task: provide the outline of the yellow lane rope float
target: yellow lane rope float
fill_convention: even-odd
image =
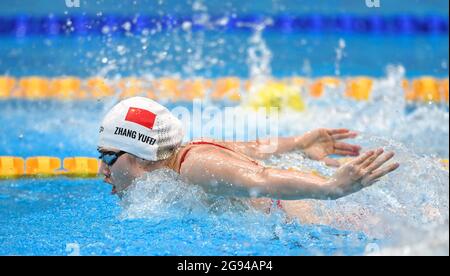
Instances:
[[[442,165],[443,165],[445,169],[449,170],[449,159],[443,159],[441,160],[440,161]]]
[[[13,178],[23,176],[25,173],[25,164],[23,159],[18,157],[4,156],[0,158],[0,178]]]
[[[352,79],[348,80],[347,84],[346,95],[349,97],[359,101],[365,101],[369,100],[373,87],[373,79],[366,77],[359,77]]]
[[[331,77],[325,77],[318,79],[312,83],[314,84],[310,85],[310,95],[315,98],[319,98],[323,96],[324,96],[325,91],[330,89],[334,89],[338,88],[341,84],[341,80],[337,78]]]
[[[127,78],[123,79],[118,82],[118,86],[120,94],[120,98],[122,99],[135,96],[142,95],[143,95],[150,98],[155,98],[155,96],[152,90],[146,85],[145,81],[142,80],[137,78]]]
[[[16,80],[12,78],[8,77],[4,77],[0,76],[0,99],[6,98],[10,97],[13,90],[16,85]]]
[[[241,82],[239,78],[229,77],[230,78],[225,78],[216,80],[215,84],[213,84],[213,90],[211,94],[210,95],[213,100],[220,100],[225,99],[233,101],[237,101],[236,102],[241,100],[241,93],[240,95],[241,87]]]
[[[297,111],[304,111],[305,105],[303,99],[299,90],[294,87],[281,82],[276,82],[272,81],[272,82],[265,83],[251,87],[248,97],[248,106],[254,108],[258,108],[263,107],[268,109],[275,107],[280,109],[284,108],[288,108]]]
[[[405,96],[408,101],[412,101],[426,103],[449,103],[449,79],[441,79],[441,80],[431,77],[422,77],[413,80],[412,82],[404,81]]]
[[[115,96],[125,98],[139,95],[157,99],[161,99],[173,101],[188,101],[198,98],[208,97],[213,100],[226,100],[238,102],[243,100],[251,106],[267,107],[272,104],[276,107],[280,105],[300,111],[304,109],[303,97],[317,98],[326,97],[333,93],[340,93],[352,99],[359,101],[366,101],[370,99],[376,79],[362,76],[345,79],[333,77],[323,77],[316,79],[311,79],[300,77],[294,77],[283,79],[272,79],[261,82],[240,79],[235,77],[227,77],[215,79],[182,79],[174,77],[166,77],[152,80],[132,77],[115,80],[110,80],[100,77],[81,79],[69,76],[51,79],[33,76],[17,79],[7,76],[0,76],[0,100],[15,98],[34,100],[50,99],[67,100],[78,100],[97,99]],[[449,78],[441,79],[433,77],[425,76],[410,80],[403,80],[401,85],[404,91],[406,100],[411,102],[428,103],[449,103]]]
[[[61,159],[54,157],[39,156],[37,157],[30,157],[25,160],[19,157],[5,156],[0,156],[0,179],[16,178],[23,177],[53,177],[57,176],[78,177],[93,177],[97,176],[100,163],[96,158],[82,157],[73,157],[65,158],[61,163]],[[61,169],[61,164],[64,167]]]

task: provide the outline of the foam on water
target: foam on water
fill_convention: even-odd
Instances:
[[[404,112],[407,104],[404,99],[400,81],[405,71],[402,67],[389,67],[387,78],[375,81],[373,93],[369,101],[359,103],[343,98],[343,88],[327,89],[326,96],[318,103],[309,102],[309,109],[301,115],[286,111],[280,118],[280,129],[283,134],[295,135],[319,127],[346,127],[360,132],[359,136],[354,142],[363,146],[363,150],[379,147],[396,152],[395,161],[401,164],[400,169],[382,180],[374,186],[363,191],[336,201],[310,201],[317,213],[317,223],[322,223],[345,229],[359,229],[374,237],[382,238],[390,247],[383,253],[414,254],[448,254],[449,172],[439,163],[438,158],[449,158],[449,114],[445,107],[434,105],[420,105],[411,113]],[[293,153],[270,160],[269,164],[284,167],[296,167],[304,170],[315,169],[326,175],[330,175],[333,171],[319,163],[303,158],[301,154]]]
[[[314,225],[328,225],[339,229],[357,232],[362,231],[370,237],[378,239],[377,245],[380,250],[375,254],[444,254],[448,251],[448,221],[449,173],[433,158],[419,156],[401,144],[381,138],[364,136],[359,138],[369,142],[371,146],[383,147],[387,150],[394,150],[397,154],[395,160],[403,165],[398,171],[388,176],[373,186],[350,196],[334,201],[323,201],[309,200],[303,201],[313,207],[315,219]],[[123,212],[122,219],[150,218],[153,220],[199,218],[212,222],[216,227],[226,229],[243,223],[245,229],[253,229],[258,232],[252,232],[255,238],[273,234],[274,229],[283,229],[287,226],[284,214],[280,212],[268,216],[262,211],[253,208],[243,200],[212,196],[207,194],[199,187],[183,182],[177,174],[166,170],[160,170],[148,174],[136,182],[125,195],[122,202]],[[266,160],[267,165],[282,167],[294,167],[305,170],[315,169],[326,175],[332,174],[333,170],[320,163],[303,158],[302,153],[292,153]],[[297,223],[302,224],[301,218]]]
[[[274,223],[284,222],[284,216],[279,212],[274,212],[269,216],[260,210],[254,209],[248,204],[247,199],[242,199],[226,197],[208,194],[199,186],[184,182],[179,175],[171,170],[165,169],[161,169],[146,174],[139,179],[135,180],[133,184],[126,190],[122,197],[121,204],[123,211],[121,215],[121,219],[150,218],[154,221],[160,221],[168,218],[173,219],[200,218],[206,220],[212,219],[214,221],[221,219],[228,220],[228,219],[239,220],[244,219],[251,223],[260,222],[266,219],[272,219]]]
[[[312,226],[302,225],[295,221],[287,221],[284,212],[274,211],[269,214],[262,210],[253,208],[246,199],[239,199],[210,195],[197,186],[183,182],[179,175],[169,170],[162,169],[147,174],[135,181],[131,187],[125,192],[120,203],[122,208],[121,219],[126,221],[133,220],[145,220],[157,225],[177,224],[179,235],[187,234],[192,238],[201,240],[201,247],[215,246],[222,247],[220,252],[230,252],[227,254],[244,254],[249,250],[256,250],[252,254],[261,254],[270,248],[271,254],[277,255],[294,254],[311,254],[315,255],[328,254],[362,254],[368,241],[363,233],[356,231],[341,231],[325,226],[316,225]],[[193,228],[193,233],[184,233],[186,228]]]

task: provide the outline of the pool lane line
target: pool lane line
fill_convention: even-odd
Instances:
[[[110,80],[99,77],[94,77],[83,79],[69,76],[65,77],[49,78],[30,76],[17,79],[9,76],[0,76],[0,100],[22,99],[29,100],[47,100],[74,101],[96,100],[117,97],[121,99],[136,96],[143,96],[158,100],[168,100],[174,102],[180,102],[206,98],[216,101],[240,102],[245,96],[255,95],[255,102],[272,102],[271,99],[264,99],[275,93],[274,97],[282,96],[288,91],[294,91],[300,95],[314,99],[325,97],[330,89],[335,89],[348,98],[357,101],[366,101],[370,100],[373,90],[379,79],[363,76],[358,76],[346,78],[338,78],[331,76],[315,78],[293,77],[281,79],[269,79],[262,83],[255,82],[234,77],[226,77],[214,79],[182,79],[170,77],[166,77],[155,79],[149,79],[130,77],[117,80]],[[403,79],[399,84],[403,91],[405,100],[409,103],[437,104],[448,107],[449,101],[449,79],[426,76],[410,79]],[[265,93],[269,90],[274,93]]]
[[[291,15],[287,14],[270,16],[265,16],[254,14],[228,16],[210,14],[207,21],[199,21],[196,15],[191,16],[169,15],[160,16],[144,15],[134,15],[126,16],[110,14],[100,15],[59,15],[37,16],[20,15],[0,17],[0,36],[12,36],[20,38],[32,36],[46,37],[69,36],[81,37],[85,36],[136,35],[145,35],[153,30],[162,31],[182,30],[187,32],[194,31],[216,31],[225,32],[254,31],[256,26],[264,26],[267,31],[289,34],[294,33],[328,33],[378,35],[416,35],[425,36],[448,35],[449,27],[448,16],[437,14],[420,15],[406,14],[378,15],[337,14],[316,14]]]
[[[88,157],[68,157],[61,160],[60,158],[56,157],[45,156],[29,157],[25,159],[20,157],[8,156],[0,156],[0,178],[11,179],[25,177],[32,177],[41,178],[65,176],[66,177],[73,177],[94,178],[98,176],[98,171],[100,164],[99,159]]]

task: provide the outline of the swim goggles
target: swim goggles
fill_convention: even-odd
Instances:
[[[102,151],[98,150],[98,151],[100,154],[99,159],[109,166],[112,166],[117,160],[120,156],[126,153],[127,152],[121,151],[117,152],[107,151]]]

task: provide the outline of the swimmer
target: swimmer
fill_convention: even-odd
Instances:
[[[98,147],[101,161],[100,173],[104,175],[104,181],[112,186],[112,194],[122,195],[134,180],[151,171],[165,168],[175,171],[188,183],[201,186],[206,192],[218,195],[253,199],[257,198],[278,200],[280,206],[280,200],[293,201],[305,199],[334,200],[357,192],[376,183],[381,178],[399,167],[399,163],[388,163],[395,153],[376,149],[360,154],[361,147],[344,142],[343,140],[356,137],[358,133],[345,129],[318,129],[296,137],[279,138],[274,152],[269,154],[264,149],[271,142],[267,140],[244,142],[225,142],[210,140],[195,141],[182,145],[183,133],[181,122],[165,107],[150,99],[141,97],[133,97],[120,102],[107,113],[100,128]],[[333,176],[328,178],[312,173],[266,167],[259,160],[296,150],[302,151],[308,158],[323,162],[328,165],[338,167]],[[341,166],[331,155],[350,156],[355,157]]]

